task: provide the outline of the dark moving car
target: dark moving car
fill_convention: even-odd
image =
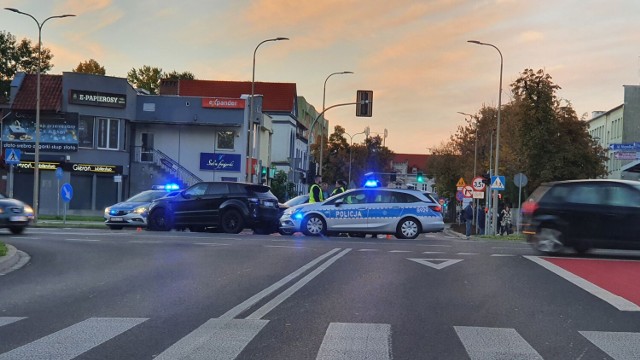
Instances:
[[[640,182],[624,180],[592,179],[590,180],[575,180],[546,183],[537,188],[522,206],[522,226],[528,242],[541,252],[550,253],[560,252],[564,247],[571,247],[581,254],[592,248],[621,249],[640,249]]]
[[[278,200],[271,192],[268,186],[254,184],[230,182],[202,182],[192,186],[172,197],[168,197],[155,200],[149,207],[148,223],[147,230],[167,231],[171,229],[189,229],[193,231],[202,231],[211,227],[220,229],[227,233],[239,233],[246,227],[250,228],[259,233],[266,233],[274,229],[278,222]]]
[[[0,228],[8,228],[12,234],[21,234],[30,224],[34,215],[33,209],[28,205],[19,200],[7,197],[0,193]]]

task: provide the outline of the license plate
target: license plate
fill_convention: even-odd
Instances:
[[[123,218],[121,217],[112,217],[111,216],[110,221],[115,222],[122,222],[123,220]]]
[[[25,216],[11,216],[10,219],[10,221],[15,222],[22,222],[27,221],[27,217]]]

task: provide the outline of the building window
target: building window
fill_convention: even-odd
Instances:
[[[90,117],[80,116],[78,123],[78,146],[82,148],[94,148],[94,118]]]
[[[119,150],[119,140],[120,120],[116,119],[98,118],[98,148],[101,149]]]
[[[217,133],[217,143],[216,147],[217,149],[228,150],[234,150],[234,132],[232,131],[221,131]]]

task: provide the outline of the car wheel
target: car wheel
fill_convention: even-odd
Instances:
[[[168,231],[172,228],[170,220],[168,213],[165,209],[161,208],[155,210],[149,214],[148,221],[148,229],[154,231]]]
[[[221,219],[221,226],[222,230],[226,233],[239,234],[244,228],[244,220],[241,214],[236,210],[231,209],[224,212]]]
[[[534,235],[535,239],[536,249],[541,252],[550,254],[554,254],[560,252],[564,246],[562,239],[562,232],[558,228],[548,225],[543,225],[539,227],[536,235]]]
[[[109,228],[112,230],[122,230],[123,228],[123,226],[109,225]]]
[[[413,239],[417,238],[421,231],[420,225],[416,219],[412,218],[408,218],[401,220],[397,227],[396,232],[396,237],[400,239]]]
[[[9,229],[12,234],[20,234],[24,232],[25,228],[26,227],[20,226],[12,226],[14,227],[10,227]]]
[[[322,218],[318,215],[311,215],[304,219],[301,227],[304,234],[308,236],[317,236],[325,234],[326,230],[326,224]]]

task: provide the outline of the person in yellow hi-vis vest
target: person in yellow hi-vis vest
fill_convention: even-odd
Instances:
[[[323,190],[320,185],[322,182],[322,176],[316,174],[314,184],[311,185],[309,189],[309,203],[313,203],[320,202],[324,201],[324,197]]]

